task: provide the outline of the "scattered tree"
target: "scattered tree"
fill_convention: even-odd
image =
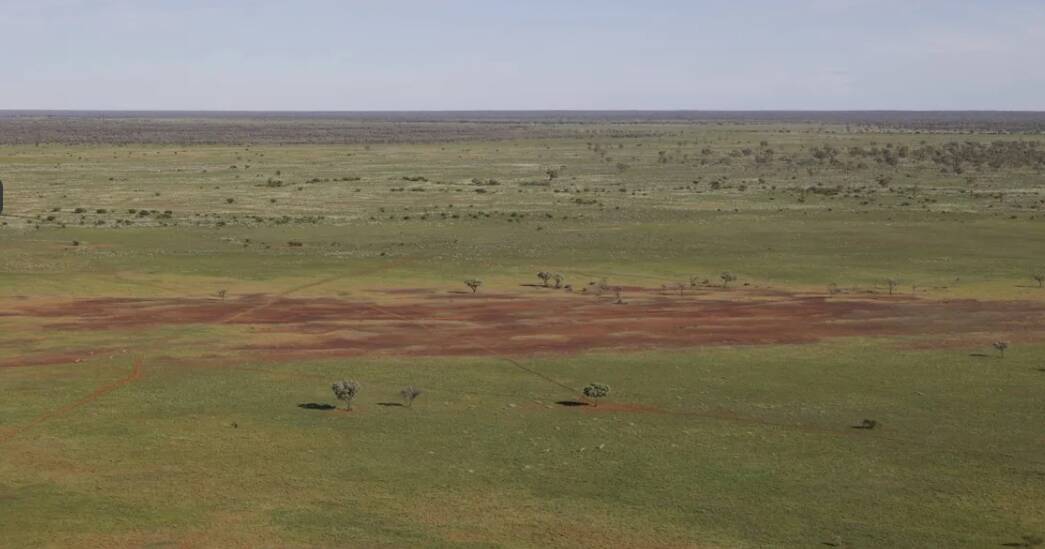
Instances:
[[[548,272],[542,271],[537,273],[537,277],[542,281],[544,287],[548,287],[548,282],[552,275]]]
[[[468,279],[463,282],[473,291],[471,292],[476,293],[480,286],[483,284],[481,280],[475,279]]]
[[[412,407],[412,404],[415,399],[422,394],[421,390],[413,386],[407,386],[400,391],[400,395],[406,404],[407,407]]]
[[[345,380],[337,382],[332,385],[332,389],[337,399],[346,402],[346,410],[351,410],[353,400],[358,394],[360,388],[358,383],[352,380]]]
[[[999,351],[1001,358],[1004,358],[1006,349],[1007,350],[1009,346],[1008,342],[998,341],[991,344],[995,349]]]
[[[610,392],[610,388],[608,385],[600,383],[591,383],[583,389],[583,394],[588,398],[593,400],[596,407],[598,404],[598,400],[607,396]]]
[[[224,301],[227,293],[227,289],[219,289],[216,293],[217,297]]]
[[[615,286],[614,290],[616,298],[615,304],[624,304],[623,299],[623,287],[619,286]]]
[[[728,272],[724,272],[719,276],[723,281],[723,288],[727,288],[729,283],[737,280],[737,276],[732,273]]]
[[[1033,275],[1033,279],[1037,282],[1040,288],[1045,288],[1045,273],[1037,273]]]
[[[896,287],[898,285],[899,281],[895,279],[891,278],[885,281],[889,291],[889,295],[893,295]]]

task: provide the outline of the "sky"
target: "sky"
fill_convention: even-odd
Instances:
[[[283,0],[0,0],[0,109],[179,110],[730,110],[1045,110],[1045,0]]]

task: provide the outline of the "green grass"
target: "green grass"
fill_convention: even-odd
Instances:
[[[577,396],[494,357],[409,358],[384,355],[338,360],[260,360],[252,355],[214,355],[249,333],[246,326],[193,324],[94,330],[55,328],[49,320],[17,313],[20,307],[78,297],[211,297],[224,287],[232,300],[250,294],[385,299],[369,290],[421,287],[464,291],[464,278],[484,279],[483,293],[512,293],[542,270],[561,272],[576,286],[605,277],[613,284],[652,286],[733,272],[755,287],[822,292],[830,285],[884,293],[884,279],[899,278],[901,292],[925,299],[1043,300],[1030,275],[1045,269],[1042,173],[1022,168],[983,169],[948,175],[926,161],[850,170],[776,162],[765,167],[729,152],[767,142],[782,153],[804,159],[810,147],[998,139],[989,135],[823,133],[813,125],[569,125],[573,138],[372,146],[80,146],[0,147],[6,204],[0,227],[0,361],[72,350],[107,349],[81,363],[0,369],[0,546],[97,546],[768,547],[809,547],[828,542],[857,547],[990,547],[1045,533],[1044,330],[1029,320],[1023,332],[1003,333],[985,325],[982,334],[1014,341],[1005,359],[969,356],[990,350],[970,343],[914,338],[849,338],[804,345],[701,348],[514,357],[571,388],[604,381],[613,389],[601,410],[554,404]],[[334,403],[330,382],[354,378],[364,387],[354,413],[301,409],[298,403]],[[63,412],[64,408],[129,375],[135,359],[143,363],[143,377]],[[412,409],[387,406],[407,384],[425,390]],[[716,162],[658,162],[658,151],[699,159],[707,146]],[[801,188],[845,186],[835,197],[801,193]],[[567,166],[549,186],[531,185],[559,166]],[[172,210],[171,218],[129,213],[129,209]],[[874,431],[850,428],[865,418],[881,422]],[[500,186],[472,186],[472,178],[499,180]],[[591,150],[589,141],[606,148],[609,160]],[[880,175],[892,177],[891,190],[875,182]]]
[[[59,421],[49,422],[7,444],[10,459],[0,470],[5,516],[16,517],[6,541],[14,546],[105,533],[116,543],[144,530],[177,540],[179,531],[221,529],[228,514],[266,527],[265,541],[307,544],[449,544],[458,536],[506,546],[623,544],[666,545],[696,541],[733,546],[813,545],[839,537],[848,544],[906,547],[995,545],[1045,527],[1039,502],[1045,495],[1039,424],[1045,377],[1037,369],[1042,347],[1027,347],[1003,360],[969,358],[958,350],[897,352],[895,343],[853,340],[821,345],[706,349],[690,352],[531,358],[529,365],[570,385],[599,379],[614,387],[607,404],[638,404],[658,410],[643,412],[565,408],[553,403],[572,395],[494,359],[386,359],[246,365],[250,370],[147,365],[144,378]],[[359,379],[364,390],[352,413],[298,409],[299,403],[334,403],[326,379]],[[395,400],[398,388],[411,382],[427,389],[412,409],[377,405]],[[96,384],[97,368],[63,371],[63,385]],[[43,374],[28,368],[5,374],[6,384],[37,382]],[[26,398],[18,406],[41,412],[56,403]],[[876,418],[882,426],[870,432],[850,428],[864,418]],[[106,376],[121,377],[117,368],[105,368]],[[104,493],[104,507],[90,503]],[[236,533],[253,540],[249,527]]]

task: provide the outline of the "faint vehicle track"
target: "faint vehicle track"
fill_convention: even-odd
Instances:
[[[128,375],[116,381],[98,387],[89,394],[73,402],[47,412],[38,416],[29,422],[0,433],[0,444],[7,442],[20,434],[30,430],[48,421],[66,416],[78,409],[89,404],[110,393],[120,388],[142,379],[144,376],[142,359],[136,359],[133,363],[132,368]]]

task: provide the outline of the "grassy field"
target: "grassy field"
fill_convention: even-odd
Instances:
[[[352,131],[381,138],[279,145],[280,126],[261,120],[200,145],[119,134],[125,121],[81,143],[0,144],[0,178],[6,187],[0,238],[0,546],[379,547],[953,547],[1030,546],[1045,534],[1045,294],[1034,277],[1045,272],[1045,137],[1039,134],[900,129],[830,123],[639,121],[415,123],[369,122]],[[363,387],[351,413],[337,408],[330,384],[352,378]],[[593,381],[613,389],[597,407],[582,401],[580,389]],[[537,271],[562,273],[571,290],[541,287]],[[409,384],[425,391],[411,407],[399,406],[398,391]],[[180,135],[192,135],[193,120],[176,120]],[[484,282],[475,295],[462,282],[470,277]],[[867,418],[878,422],[874,429],[853,429]],[[251,144],[251,127],[269,137]],[[1004,358],[991,345],[1009,342]],[[723,289],[723,271],[738,279]]]

